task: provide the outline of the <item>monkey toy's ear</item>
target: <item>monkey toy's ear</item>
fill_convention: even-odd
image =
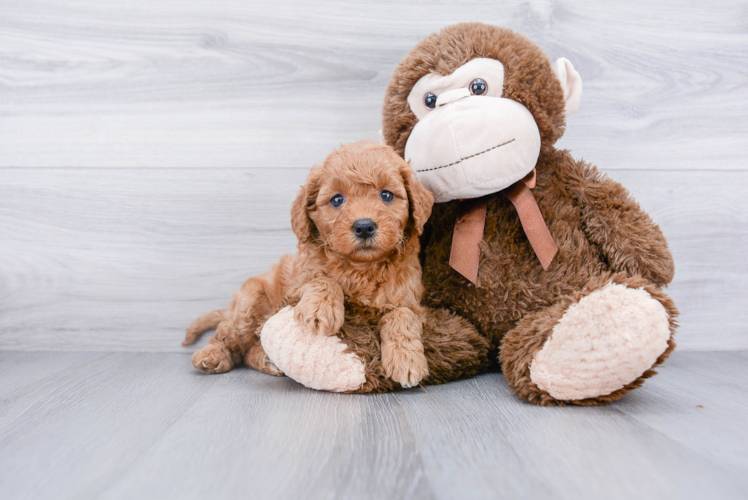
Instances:
[[[582,86],[582,81],[580,75],[574,68],[571,62],[567,59],[562,57],[557,60],[553,66],[553,70],[557,77],[561,85],[564,94],[565,108],[565,112],[566,116],[574,112],[578,109],[581,98]]]

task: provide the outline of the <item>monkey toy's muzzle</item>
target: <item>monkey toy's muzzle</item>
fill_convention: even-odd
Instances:
[[[436,202],[446,202],[451,200],[476,198],[500,191],[522,179],[535,168],[540,151],[541,141],[538,128],[531,114],[522,104],[507,98],[470,95],[467,89],[462,88],[445,92],[439,96],[435,107],[415,125],[407,142],[404,155],[406,160],[410,160],[418,178],[434,195]]]
[[[530,190],[535,184],[534,170],[540,153],[541,141],[538,127],[530,112],[520,103],[506,98],[471,95],[466,88],[456,88],[443,93],[437,99],[435,108],[420,119],[413,129],[405,147],[405,158],[410,160],[418,178],[433,194],[436,202],[445,202],[458,199],[465,200],[460,205],[452,241],[450,265],[474,284],[479,285],[478,277],[480,250],[486,216],[487,202],[484,196],[502,191],[517,209],[520,220],[530,242],[544,269],[548,268],[558,249]]]

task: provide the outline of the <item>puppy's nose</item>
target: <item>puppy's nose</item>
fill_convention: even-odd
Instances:
[[[354,222],[353,227],[354,232],[356,236],[365,240],[372,237],[376,232],[377,227],[374,221],[370,219],[361,219]]]

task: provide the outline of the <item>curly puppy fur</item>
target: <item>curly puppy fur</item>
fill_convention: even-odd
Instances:
[[[596,168],[553,146],[565,128],[563,92],[546,55],[534,43],[509,30],[473,22],[451,26],[422,40],[398,65],[387,88],[383,111],[383,136],[400,156],[417,121],[406,100],[414,84],[427,73],[447,75],[474,58],[485,57],[499,60],[506,68],[503,95],[524,105],[534,117],[541,134],[541,153],[537,165],[537,187],[532,191],[559,250],[547,272],[542,269],[522,229],[516,210],[501,192],[487,196],[488,210],[481,250],[478,288],[448,266],[452,237],[459,201],[437,204],[421,238],[425,306],[451,309],[474,325],[491,343],[494,359],[500,347],[502,368],[512,388],[522,397],[536,404],[603,404],[619,398],[655,372],[650,369],[632,383],[608,396],[578,401],[558,401],[532,384],[528,376],[529,364],[565,311],[582,296],[610,281],[643,288],[667,310],[672,332],[668,347],[654,365],[662,363],[675,346],[672,340],[677,312],[672,302],[660,289],[672,281],[675,266],[662,232],[621,185],[598,172]]]
[[[421,339],[423,310],[420,305],[423,292],[419,259],[419,237],[431,211],[434,198],[415,178],[409,165],[389,147],[367,142],[359,142],[344,146],[329,155],[323,163],[314,167],[292,206],[292,228],[299,240],[297,256],[286,255],[267,273],[246,281],[227,310],[210,312],[196,320],[189,328],[183,345],[190,345],[207,329],[217,326],[217,332],[208,345],[193,355],[193,365],[202,372],[223,373],[240,363],[273,375],[282,374],[268,359],[260,345],[258,333],[268,317],[283,303],[293,304],[296,320],[321,336],[340,332],[345,320],[344,301],[368,306],[381,314],[378,325],[381,332],[382,350],[381,364],[386,376],[405,386],[417,385],[429,372]],[[354,224],[364,220],[374,221],[374,233],[368,237],[357,235]],[[336,207],[330,200],[342,195],[343,203]],[[392,200],[382,195],[385,190],[393,194]]]

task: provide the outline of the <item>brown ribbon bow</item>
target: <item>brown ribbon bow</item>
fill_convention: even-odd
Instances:
[[[480,253],[479,245],[483,238],[487,209],[487,197],[461,201],[454,229],[449,265],[478,287],[477,281]],[[531,173],[502,192],[512,203],[517,211],[525,233],[544,270],[548,268],[558,249],[549,231],[531,191],[536,186],[536,172],[534,168]]]

